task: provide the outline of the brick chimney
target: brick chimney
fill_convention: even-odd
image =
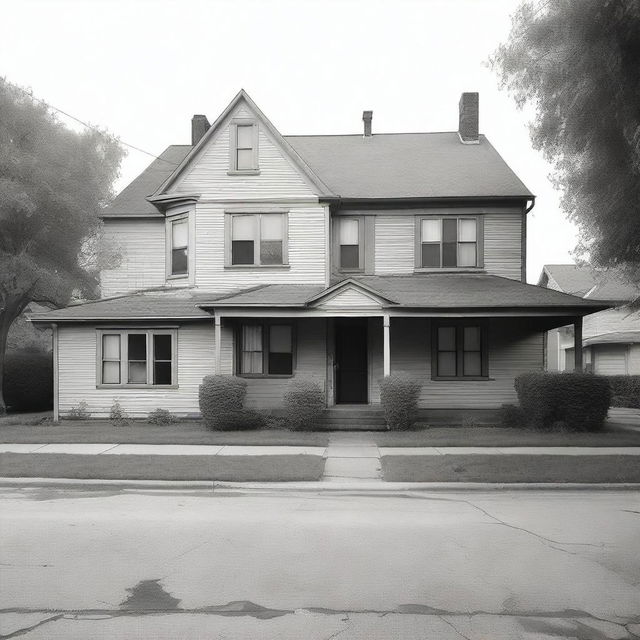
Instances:
[[[192,146],[195,146],[205,134],[210,127],[210,123],[205,115],[196,114],[192,118],[191,125],[192,123]]]
[[[363,111],[363,115],[362,117],[364,124],[364,137],[372,137],[372,119],[373,111]]]
[[[466,92],[461,95],[459,106],[459,136],[463,144],[479,144],[479,96],[478,92]]]

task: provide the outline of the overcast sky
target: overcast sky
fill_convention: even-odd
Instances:
[[[446,131],[457,130],[458,101],[461,91],[480,91],[480,128],[538,199],[528,224],[528,281],[536,282],[543,264],[569,262],[576,242],[575,229],[559,209],[559,198],[549,182],[550,167],[530,145],[526,114],[517,111],[511,98],[498,88],[495,75],[485,66],[489,54],[507,37],[517,0],[358,0],[316,0],[236,2],[179,0],[0,0],[0,76],[33,90],[34,95],[83,120],[105,127],[126,142],[158,155],[169,144],[190,143],[190,117],[195,113],[205,113],[212,122],[241,87],[245,89],[282,134],[360,133],[362,110],[373,109],[373,132]],[[129,148],[117,187],[124,188],[149,162],[151,158]]]

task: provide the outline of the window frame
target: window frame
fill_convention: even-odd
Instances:
[[[365,271],[365,235],[366,231],[365,224],[365,216],[339,216],[335,218],[336,223],[335,228],[335,263],[339,272],[346,273],[360,273]],[[341,225],[344,220],[348,221],[353,220],[357,221],[358,225],[358,267],[351,268],[342,266],[341,261],[341,246],[340,239]],[[355,246],[353,245],[345,245],[348,246]]]
[[[415,227],[415,271],[424,272],[463,271],[478,271],[484,269],[484,216],[480,214],[459,214],[453,213],[449,214],[439,213],[433,214],[416,216]],[[443,246],[442,221],[447,220],[455,219],[457,221],[456,258],[456,263],[459,263],[459,252],[460,244],[466,244],[458,239],[459,235],[459,220],[474,220],[476,224],[476,261],[475,266],[442,266],[443,258]],[[422,263],[422,220],[441,220],[441,237],[439,242],[440,250],[440,266],[436,267],[425,267]]]
[[[234,332],[234,375],[244,378],[292,378],[296,376],[297,356],[296,323],[285,319],[274,318],[269,320],[253,320],[241,321],[237,323]],[[292,365],[290,374],[268,374],[270,345],[270,327],[274,325],[285,325],[291,327],[291,353]],[[262,327],[262,373],[243,373],[241,364],[243,351],[242,346],[242,328],[247,325]]]
[[[281,209],[274,210],[264,209],[259,210],[225,210],[225,268],[230,269],[287,269],[290,267],[288,250],[289,246],[288,238],[289,234],[289,211]],[[256,216],[258,220],[256,226],[256,236],[254,240],[254,262],[251,264],[232,264],[233,229],[233,219],[238,216]],[[282,218],[282,264],[261,264],[260,260],[262,216],[280,215]]]
[[[229,130],[229,164],[228,175],[257,175],[260,173],[259,166],[259,151],[258,146],[259,140],[258,125],[255,120],[248,118],[235,118],[230,121]],[[252,127],[253,158],[252,167],[247,169],[239,169],[237,165],[238,137],[238,126],[243,126]]]
[[[157,389],[169,389],[178,388],[178,332],[176,327],[136,328],[124,328],[120,327],[112,328],[105,327],[96,330],[96,388],[111,389],[146,389],[150,388]],[[153,384],[154,374],[154,360],[153,335],[171,335],[171,384]],[[128,351],[128,336],[134,334],[146,336],[146,383],[128,383],[129,366]],[[103,335],[120,335],[120,383],[104,383],[102,379],[103,349]]]
[[[188,208],[181,207],[167,213],[165,221],[165,276],[167,281],[180,280],[186,280],[192,285],[195,281],[195,226],[194,222],[195,218],[192,207]],[[186,273],[172,274],[172,263],[173,241],[172,233],[173,229],[173,223],[187,220],[187,269]]]
[[[489,373],[489,349],[488,326],[485,320],[468,320],[442,319],[444,320],[431,322],[431,379],[435,381],[486,381],[491,380]],[[456,376],[444,376],[438,375],[438,328],[455,328],[456,354]],[[462,373],[457,373],[464,371],[464,327],[480,327],[480,341],[481,375],[466,376]]]

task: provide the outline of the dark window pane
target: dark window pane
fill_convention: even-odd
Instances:
[[[128,360],[138,360],[142,361],[146,360],[146,334],[128,334]]]
[[[442,267],[457,267],[457,243],[443,243],[442,248]]]
[[[154,384],[159,385],[169,385],[172,383],[171,376],[171,362],[154,362]]]
[[[465,351],[480,351],[480,327],[469,326],[471,327],[464,327],[464,336],[463,343]]]
[[[171,335],[153,335],[154,345],[154,359],[159,360],[172,360]]]
[[[438,344],[437,346],[439,351],[456,351],[456,331],[455,327],[438,327]]]
[[[457,219],[445,218],[443,221],[443,243],[454,243],[458,241],[457,234]]]
[[[172,249],[172,275],[181,274],[185,274],[188,270],[187,249],[185,248],[178,249]]]
[[[292,374],[292,353],[269,353],[269,359],[268,374],[274,374],[288,375]]]
[[[237,240],[232,242],[232,265],[254,264],[254,242],[251,240]]]
[[[283,264],[282,240],[262,240],[260,244],[260,260],[261,264],[266,265]]]
[[[422,244],[422,267],[440,267],[440,243],[432,243],[426,244]]]
[[[270,331],[269,344],[270,352],[277,353],[292,353],[292,329],[290,325],[270,325]]]
[[[438,352],[438,359],[437,368],[439,376],[456,376],[456,352]]]
[[[359,245],[340,245],[340,267],[343,269],[359,269]]]
[[[482,373],[481,368],[481,355],[479,351],[474,352],[465,352],[463,361],[464,373],[465,376],[481,376]]]

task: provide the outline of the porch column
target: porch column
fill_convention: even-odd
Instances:
[[[215,351],[215,373],[220,376],[221,372],[221,317],[218,315],[216,315],[214,320],[215,324],[215,343],[214,347]]]
[[[58,346],[58,327],[56,323],[51,324],[52,330],[52,340],[53,362],[53,422],[59,422],[59,369]]]
[[[390,354],[390,315],[384,315],[383,318],[383,374],[385,377],[389,376],[391,371]]]
[[[574,344],[575,366],[575,371],[579,372],[583,371],[582,335],[583,319],[580,317],[574,319]]]

